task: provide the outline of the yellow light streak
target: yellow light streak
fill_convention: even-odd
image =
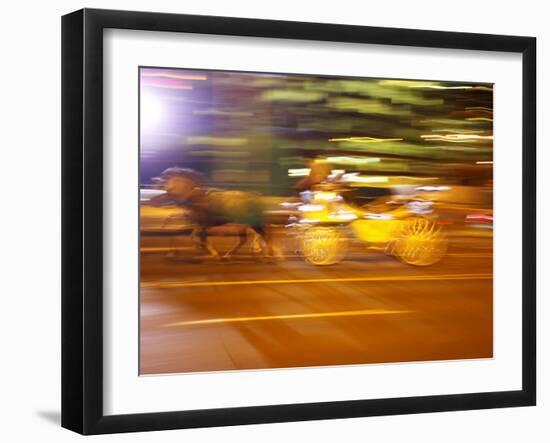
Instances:
[[[381,80],[377,83],[382,86],[405,87],[423,87],[427,86],[436,85],[436,82],[421,81],[403,80]]]
[[[493,122],[493,119],[484,117],[471,117],[473,118],[468,118],[465,120],[474,121],[486,121]]]
[[[475,106],[473,107],[466,107],[467,110],[481,110],[491,112],[493,112],[493,109],[488,107],[479,106]]]
[[[455,140],[451,139],[437,138],[439,139],[426,139],[426,141],[443,141],[453,143],[466,143],[464,142],[471,143],[477,143],[477,140],[473,140],[459,139]]]
[[[343,138],[333,138],[327,141],[333,142],[344,141],[358,143],[378,143],[382,142],[401,141],[404,139],[400,138],[384,138],[364,137],[347,137]]]
[[[168,289],[186,287],[234,286],[249,285],[282,284],[307,283],[353,282],[369,282],[376,281],[381,282],[388,281],[427,281],[450,280],[486,280],[494,278],[492,274],[488,273],[484,274],[442,274],[430,275],[380,276],[358,277],[329,278],[311,279],[266,280],[225,281],[195,282],[191,281],[157,282],[141,282],[141,288]]]
[[[431,85],[414,85],[408,87],[413,88],[425,88],[443,90],[459,90],[472,89],[475,87],[471,86],[451,86]]]
[[[470,129],[465,129],[457,130],[457,128],[444,128],[442,129],[432,129],[432,132],[447,132],[457,134],[471,134],[480,133],[485,132],[481,129],[477,130],[473,129],[469,130]]]
[[[162,326],[165,327],[192,326],[225,323],[246,322],[255,321],[303,319],[315,318],[353,316],[372,315],[386,315],[407,314],[415,311],[402,310],[368,309],[362,310],[317,313],[277,315],[267,316],[241,317],[219,318],[200,320],[195,320],[170,323]]]
[[[480,140],[493,140],[494,136],[485,136],[473,134],[457,133],[447,134],[443,135],[439,134],[425,134],[420,136],[420,137],[429,141],[436,141],[447,140],[451,141]]]
[[[482,90],[493,91],[492,87],[482,86],[469,86],[465,85],[457,86],[451,86],[431,85],[418,85],[414,86],[408,86],[411,88],[425,88],[441,90]]]

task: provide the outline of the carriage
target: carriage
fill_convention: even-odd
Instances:
[[[352,242],[360,243],[365,250],[380,251],[397,257],[407,264],[418,266],[428,266],[436,263],[443,258],[447,250],[448,240],[443,225],[438,218],[436,202],[425,199],[418,195],[401,196],[361,206],[345,200],[344,195],[346,190],[337,184],[321,184],[301,193],[301,204],[296,207],[296,213],[288,226],[296,230],[299,241],[301,255],[309,262],[315,265],[333,265],[344,259]]]

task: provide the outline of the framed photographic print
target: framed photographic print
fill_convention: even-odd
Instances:
[[[536,395],[535,319],[536,295],[535,38],[217,17],[85,9],[62,17],[63,259],[62,332],[62,426],[83,434],[93,434],[535,405]]]

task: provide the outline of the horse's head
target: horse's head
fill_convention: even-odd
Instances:
[[[171,167],[161,173],[161,177],[163,181],[163,188],[169,195],[179,200],[188,200],[194,192],[196,188],[204,186],[205,181],[203,175],[191,169],[176,167]]]

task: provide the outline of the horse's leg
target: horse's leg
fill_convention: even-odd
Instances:
[[[238,235],[239,239],[238,243],[225,254],[225,257],[228,258],[232,256],[234,254],[241,249],[242,246],[246,243],[247,239],[247,227],[243,227],[239,229]]]
[[[246,230],[246,236],[251,239],[252,249],[253,254],[265,253],[265,242],[262,235],[253,227],[247,225]]]
[[[264,248],[263,246],[264,254],[268,257],[275,258],[279,259],[284,257],[280,249],[275,244],[268,225],[263,225],[256,229],[258,237],[260,237],[263,242]]]
[[[179,237],[176,233],[176,235],[170,236],[167,257],[171,259],[177,259],[179,256],[178,247],[178,243],[177,241]],[[164,229],[168,224],[173,222],[173,220],[183,219],[182,213],[174,213],[166,217],[162,223],[161,228]]]
[[[192,237],[195,242],[201,250],[208,253],[215,258],[219,258],[219,254],[217,250],[213,246],[211,242],[209,241],[207,233],[206,227],[202,226],[193,231]]]
[[[211,256],[215,258],[219,258],[219,254],[217,250],[214,247],[212,243],[208,237],[206,229],[204,229],[203,242],[204,246],[205,246],[207,251],[209,252]]]

